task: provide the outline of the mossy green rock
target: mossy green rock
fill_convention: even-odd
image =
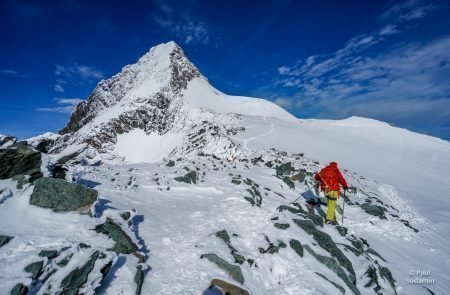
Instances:
[[[301,183],[303,183],[306,177],[306,173],[304,172],[300,172],[296,174],[291,177],[292,182],[293,181],[297,181]]]
[[[224,243],[230,244],[230,238],[228,233],[225,229],[217,232],[215,233],[216,237],[220,238],[226,242]]]
[[[354,294],[359,295],[360,293],[356,286],[352,281],[346,274],[344,270],[339,266],[339,264],[334,258],[328,257],[315,253],[308,245],[304,245],[304,249],[305,249],[320,262],[326,266],[331,270],[338,275],[338,277],[342,279],[347,286],[352,290]]]
[[[23,283],[17,283],[12,289],[10,293],[12,295],[27,295],[29,291],[28,287],[22,284]]]
[[[4,235],[0,235],[0,248],[7,244],[8,243],[13,239],[13,237]]]
[[[395,294],[397,294],[395,285],[395,281],[393,277],[391,272],[390,271],[387,267],[379,266],[378,269],[380,274],[383,279],[387,280],[394,291]]]
[[[282,205],[280,206],[276,209],[280,212],[284,211],[288,211],[294,214],[303,213],[304,211],[300,209],[285,205]]]
[[[377,205],[373,205],[368,203],[365,203],[360,206],[366,213],[367,213],[371,215],[379,217],[381,219],[386,219],[386,218],[385,214],[386,210],[385,208]]]
[[[0,179],[5,179],[13,177],[17,175],[27,175],[38,170],[40,174],[41,158],[41,153],[33,150],[25,144],[17,143],[6,149],[0,149]]]
[[[225,271],[235,280],[242,284],[244,283],[244,278],[241,271],[240,267],[236,265],[233,265],[229,263],[215,254],[211,253],[207,254],[205,254],[201,255],[201,258],[206,258],[210,261],[217,265],[217,266]]]
[[[111,219],[107,218],[106,222],[102,224],[96,226],[94,230],[99,233],[107,234],[111,239],[115,241],[115,245],[113,246],[112,250],[116,252],[116,253],[129,254],[136,252],[138,249],[137,245],[133,242],[129,236],[124,232],[120,226]]]
[[[291,189],[295,189],[295,185],[293,181],[287,176],[286,176],[282,178],[283,182]]]
[[[317,229],[311,221],[307,220],[302,220],[294,219],[293,221],[306,232],[312,235],[319,245],[322,248],[327,251],[339,261],[339,263],[353,275],[355,274],[352,264],[350,261],[337,246],[330,236],[328,234]]]
[[[348,233],[348,229],[346,227],[338,225],[338,226],[335,227],[338,232],[343,236],[344,236]]]
[[[372,266],[369,266],[369,267],[365,273],[365,274],[369,279],[368,283],[367,283],[363,286],[366,287],[366,288],[374,286],[374,291],[377,292],[382,289],[378,282],[378,277],[376,268]]]
[[[293,167],[291,162],[287,162],[280,165],[275,168],[276,170],[276,175],[279,176],[288,175],[295,171],[295,168]]]
[[[302,244],[297,240],[293,239],[291,239],[289,243],[290,247],[301,257],[303,257],[304,251]]]
[[[193,183],[196,184],[197,182],[197,172],[195,171],[190,171],[190,172],[186,174],[183,176],[176,177],[175,180],[179,182],[184,182],[189,184]]]
[[[290,227],[290,225],[288,224],[278,223],[274,223],[274,227],[278,228],[279,229],[284,230]]]
[[[41,257],[46,257],[50,259],[52,259],[58,256],[58,251],[54,250],[44,250],[39,253],[40,258]]]
[[[44,177],[37,181],[33,192],[30,199],[30,204],[45,208],[50,208],[56,211],[86,211],[97,199],[97,191],[75,183],[69,183],[61,179],[56,179]]]
[[[131,217],[131,213],[128,211],[126,211],[120,214],[120,216],[126,221]]]
[[[81,268],[77,268],[71,272],[62,280],[61,285],[62,290],[61,294],[67,294],[74,295],[78,294],[78,290],[87,282],[88,276],[94,267],[95,263],[99,256],[99,252],[95,251],[88,260]]]
[[[142,268],[143,267],[139,265],[136,270],[136,273],[134,277],[134,280],[137,285],[136,287],[136,291],[135,293],[136,295],[140,295],[141,293],[144,280],[144,272]]]
[[[38,262],[32,263],[25,267],[24,270],[25,271],[28,273],[30,273],[33,280],[38,278],[41,274],[42,273],[43,265],[44,261],[40,261]]]

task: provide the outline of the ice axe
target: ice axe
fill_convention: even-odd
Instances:
[[[346,193],[346,189],[344,189],[343,205],[342,210],[342,224],[341,222],[342,226],[344,222],[344,211],[345,207]]]

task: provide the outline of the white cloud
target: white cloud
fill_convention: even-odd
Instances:
[[[399,46],[395,49],[375,55],[361,54],[345,60],[338,66],[318,60],[318,64],[310,65],[313,75],[305,69],[298,75],[281,80],[283,85],[297,88],[297,96],[307,103],[297,102],[294,107],[310,108],[310,111],[318,110],[319,117],[344,117],[355,115],[371,117],[387,121],[406,122],[410,123],[416,120],[422,120],[441,124],[447,122],[450,117],[450,85],[447,80],[450,75],[450,35],[425,44],[410,44]],[[320,73],[320,79],[317,79],[317,66],[322,66]],[[325,65],[331,65],[328,69]]]
[[[282,66],[278,68],[278,70],[279,74],[284,75],[289,73],[290,68],[286,66]]]
[[[399,23],[421,18],[425,17],[427,14],[433,11],[438,7],[433,1],[427,0],[408,0],[403,2],[396,4],[392,6],[388,9],[381,15],[381,19],[386,20],[391,20],[395,21]]]
[[[79,103],[84,100],[77,98],[55,98],[55,99],[57,106],[53,107],[40,107],[36,108],[36,110],[46,112],[52,112],[59,113],[70,114],[76,106]]]
[[[90,80],[94,79],[98,80],[103,78],[103,76],[102,72],[93,67],[85,65],[81,65],[77,63],[73,63],[72,65],[67,65],[65,66],[57,64],[55,66],[55,75],[64,78],[64,77],[75,78],[81,78],[85,80]]]
[[[8,69],[1,69],[0,71],[0,75],[8,76],[10,77],[23,78],[28,76],[28,75],[21,73],[18,72],[14,70]]]
[[[76,63],[68,65],[55,64],[55,69],[54,73],[56,77],[56,82],[53,88],[55,92],[61,93],[65,91],[65,85],[70,84],[80,84],[88,82],[94,82],[103,78],[104,77],[103,73],[94,67]]]
[[[386,25],[380,30],[379,35],[383,36],[392,35],[398,33],[399,33],[395,25]]]
[[[209,31],[207,30],[205,22],[199,20],[189,14],[185,13],[180,16],[174,13],[174,9],[163,1],[158,0],[154,1],[158,6],[161,12],[162,13],[149,13],[155,23],[162,28],[167,30],[178,38],[182,42],[187,45],[192,44],[208,44],[210,40]]]
[[[293,103],[292,99],[286,98],[276,98],[273,102],[283,108],[287,109],[291,109],[293,107]]]
[[[56,92],[60,92],[61,93],[65,91],[65,89],[60,84],[56,84],[54,87],[54,91]]]

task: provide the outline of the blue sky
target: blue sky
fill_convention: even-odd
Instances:
[[[340,119],[355,115],[377,119],[419,132],[450,140],[450,2],[423,0],[389,1],[287,1],[211,1],[203,0],[167,1],[48,1],[2,0],[0,6],[0,133],[14,135],[23,138],[49,131],[55,132],[64,126],[74,105],[88,96],[98,82],[119,72],[123,66],[134,62],[154,45],[172,40],[180,44],[189,58],[215,87],[229,94],[253,96],[269,99],[301,118],[317,118]]]

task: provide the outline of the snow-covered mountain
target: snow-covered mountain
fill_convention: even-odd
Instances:
[[[304,120],[296,118],[275,104],[262,99],[226,95],[213,87],[173,41],[154,47],[134,64],[124,67],[120,73],[99,83],[89,98],[78,105],[59,135],[48,133],[28,140],[25,146],[11,137],[0,136],[0,158],[5,159],[0,185],[0,290],[27,289],[33,294],[93,294],[131,294],[142,287],[142,294],[202,294],[214,278],[229,282],[254,294],[404,294],[445,293],[450,268],[449,235],[450,143],[439,139],[414,133],[374,120],[354,117],[343,120]],[[307,202],[314,193],[313,174],[330,161],[337,161],[352,187],[346,198],[344,224],[336,227],[323,224],[320,208],[312,208]],[[80,215],[77,210],[61,209],[65,201],[50,202],[52,188],[59,197],[93,195],[97,201],[71,206],[91,215]],[[55,250],[57,256],[42,254],[41,250]],[[341,197],[339,211],[344,210]]]

